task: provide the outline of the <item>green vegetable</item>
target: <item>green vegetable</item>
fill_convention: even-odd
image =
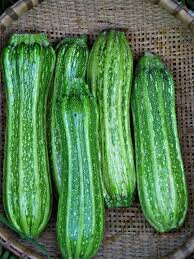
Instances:
[[[57,223],[57,237],[59,245],[63,258],[72,258],[76,259],[83,258],[88,259],[95,255],[102,241],[104,228],[104,210],[103,197],[100,184],[100,162],[98,136],[98,115],[96,101],[87,92],[85,83],[81,80],[76,80],[69,88],[74,89],[62,98],[62,103],[60,109],[60,115],[59,126],[63,134],[61,135],[63,164],[61,165],[62,175],[61,192],[60,190]]]
[[[184,222],[188,206],[188,197],[185,177],[178,136],[175,108],[175,101],[174,84],[172,76],[159,57],[148,53],[140,59],[136,69],[132,97],[132,109],[134,125],[136,158],[136,163],[138,190],[141,206],[145,216],[151,225],[159,232],[165,232],[181,226]]]
[[[68,82],[75,80],[76,78],[80,78],[84,79],[86,71],[86,66],[88,57],[87,38],[88,37],[84,36],[79,38],[67,38],[62,41],[59,45],[57,49],[57,58],[55,76],[54,83],[54,87],[52,95],[51,116],[51,150],[51,159],[52,171],[55,184],[58,194],[61,186],[61,177],[62,173],[63,163],[65,163],[62,151],[62,137],[64,134],[63,129],[59,127],[60,121],[60,104],[62,96],[67,93],[68,89],[67,90],[68,85],[72,85]],[[75,84],[78,86],[80,84]]]
[[[88,76],[88,83],[92,90],[94,96],[96,96],[99,107],[99,129],[100,133],[102,162],[102,183],[105,200],[108,207],[129,207],[131,203],[136,184],[136,179],[134,166],[133,151],[131,139],[129,110],[130,104],[130,97],[133,63],[132,54],[125,36],[123,32],[111,30],[112,31],[107,31],[101,32],[94,44],[89,57],[87,78]]]
[[[4,189],[3,194],[5,211],[10,221],[17,230],[25,234],[29,237],[37,237],[44,229],[49,219],[51,210],[51,190],[46,139],[46,119],[45,119],[47,95],[50,82],[54,68],[55,60],[55,53],[44,34],[25,34],[17,35],[12,36],[7,47],[3,49],[3,63],[4,77],[6,85],[7,111],[6,126],[6,137],[4,167]]]

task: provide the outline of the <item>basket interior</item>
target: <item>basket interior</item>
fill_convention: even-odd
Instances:
[[[0,50],[4,47],[10,35],[15,32],[45,32],[50,40],[55,44],[61,39],[67,36],[75,36],[87,33],[91,44],[99,31],[106,28],[121,28],[125,30],[128,39],[134,55],[135,60],[147,50],[160,55],[173,74],[176,86],[176,107],[180,141],[187,180],[189,193],[189,209],[185,224],[178,230],[163,234],[158,234],[146,221],[141,211],[137,196],[132,207],[128,209],[110,209],[106,210],[106,230],[103,244],[98,254],[95,258],[113,258],[117,259],[130,258],[161,257],[173,251],[185,241],[190,235],[194,227],[194,219],[193,215],[194,207],[194,86],[194,39],[186,29],[176,20],[157,6],[143,0],[113,0],[85,0],[81,1],[77,0],[45,0],[42,4],[29,12],[11,26],[0,38]],[[56,206],[53,210],[51,219],[47,228],[38,241],[46,247],[53,258],[59,258],[59,252],[56,241],[55,233],[56,211]],[[2,179],[4,133],[5,129],[5,92],[1,73],[0,78],[1,82],[0,95],[0,171]],[[0,197],[0,211],[3,211],[2,200],[2,191]]]

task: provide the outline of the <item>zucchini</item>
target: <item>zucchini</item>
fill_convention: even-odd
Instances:
[[[10,221],[17,230],[29,237],[37,237],[44,229],[49,219],[51,211],[51,189],[48,160],[46,137],[46,118],[45,120],[47,95],[50,82],[53,73],[55,62],[55,53],[44,34],[25,34],[17,35],[12,36],[7,47],[4,48],[2,61],[6,88],[7,109],[6,124],[6,134],[3,183],[4,187],[3,193],[4,207],[7,215]]]
[[[95,255],[102,241],[104,229],[104,209],[103,198],[100,181],[100,159],[98,137],[98,117],[97,106],[95,101],[86,90],[86,86],[84,82],[80,80],[76,80],[73,84],[68,87],[75,90],[62,97],[60,109],[61,120],[59,126],[64,133],[61,137],[63,162],[62,166],[62,176],[61,189],[59,197],[58,213],[57,218],[57,237],[59,245],[63,258],[84,258],[88,259]],[[82,92],[76,89],[84,89]]]
[[[61,41],[57,48],[57,58],[55,75],[54,82],[54,87],[52,95],[51,114],[50,140],[51,146],[51,164],[53,177],[56,188],[57,193],[59,194],[61,183],[61,178],[64,159],[62,152],[62,137],[64,133],[59,126],[60,122],[60,105],[62,96],[67,93],[68,90],[67,87],[73,84],[67,83],[74,80],[77,78],[84,79],[86,71],[86,66],[88,57],[87,38],[88,37],[84,36],[79,38],[67,38]],[[79,86],[79,83],[74,85]]]
[[[185,177],[178,136],[175,108],[175,101],[174,84],[172,76],[159,57],[148,53],[140,59],[136,69],[132,94],[132,111],[134,124],[135,140],[136,163],[138,190],[141,206],[145,216],[151,225],[159,232],[165,232],[181,226],[184,222],[188,207],[188,197]]]
[[[132,202],[134,192],[136,185],[136,179],[134,166],[133,151],[130,128],[130,113],[129,115],[131,85],[133,65],[133,61],[132,54],[124,33],[119,31],[112,30],[101,32],[94,44],[89,57],[87,74],[88,84],[91,88],[93,95],[96,96],[99,107],[99,125],[101,153],[102,157],[102,186],[105,200],[108,207],[129,207]]]

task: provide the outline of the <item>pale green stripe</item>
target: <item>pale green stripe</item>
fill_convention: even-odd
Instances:
[[[146,217],[150,223],[154,222],[156,217],[157,219],[158,217],[158,212],[155,212],[154,208],[152,207],[152,203],[150,202],[150,198],[154,198],[155,197],[150,197],[150,193],[152,193],[150,182],[152,179],[147,178],[149,174],[153,172],[147,172],[149,171],[144,172],[145,166],[144,168],[145,158],[146,153],[142,158],[142,154],[143,154],[147,151],[144,146],[145,142],[144,136],[145,132],[143,132],[142,122],[141,117],[143,113],[142,108],[145,109],[144,105],[147,100],[144,99],[146,98],[141,98],[141,95],[138,94],[142,91],[141,87],[142,83],[141,76],[140,77],[135,79],[133,101],[133,114],[135,121],[134,120],[135,126],[135,133],[136,155],[136,166],[139,166],[136,168],[137,172],[137,177],[138,191],[141,204],[143,210]],[[150,163],[151,171],[152,169],[152,163]],[[150,158],[150,153],[146,155]],[[143,97],[144,96],[144,92],[142,92]],[[151,182],[152,185],[154,185],[154,181],[153,183]],[[147,124],[146,126],[147,130],[148,130]],[[147,184],[144,183],[146,180]],[[137,128],[138,124],[140,126]],[[156,205],[155,203],[154,201],[154,205]],[[148,186],[149,190],[147,188]],[[146,111],[145,112],[147,115]]]
[[[153,127],[154,121],[153,121],[151,104],[149,99],[148,90],[149,85],[147,84],[153,85],[155,84],[155,80],[152,76],[151,74],[147,75],[150,76],[150,79],[145,81],[143,79],[142,82],[142,86],[144,86],[144,90],[143,101],[145,105],[145,111],[148,117],[150,118],[148,122],[148,126],[149,136],[146,136],[150,138],[149,139],[150,147],[151,145],[152,154],[148,154],[151,158],[152,164],[153,176],[155,180],[153,185],[155,188],[152,193],[153,197],[152,196],[153,200],[155,197],[155,205],[157,209],[157,211],[161,216],[163,215],[163,211],[161,207],[160,208],[161,202],[161,196],[160,192],[158,168],[156,155],[156,151],[154,141],[155,136],[154,138],[155,132],[154,134]],[[162,229],[161,221],[156,223],[161,226],[160,228]]]
[[[82,164],[84,157],[83,159],[82,149],[82,145],[84,140],[81,138],[83,138],[82,134],[79,133],[82,132],[83,122],[84,119],[82,115],[77,114],[76,118],[74,119],[76,135],[77,153],[78,157],[78,161],[80,180],[79,178],[80,184],[80,190],[81,192],[79,198],[80,202],[80,208],[78,208],[79,218],[79,225],[75,227],[79,228],[78,229],[78,235],[76,243],[76,250],[74,251],[75,255],[75,258],[79,259],[80,257],[80,253],[81,249],[82,241],[84,226],[84,182],[83,184],[84,179],[83,174],[83,169]],[[74,116],[73,113],[72,116]]]
[[[91,197],[91,204],[92,206],[91,211],[92,209],[91,215],[93,215],[92,223],[91,227],[92,231],[91,236],[92,234],[92,237],[88,244],[86,249],[85,252],[84,258],[89,258],[91,255],[91,251],[92,251],[95,244],[94,243],[97,239],[95,231],[96,225],[96,207],[95,192],[94,194],[95,188],[98,188],[98,186],[94,186],[94,174],[98,173],[96,172],[94,172],[92,164],[91,149],[91,145],[93,145],[93,139],[90,139],[90,136],[89,131],[94,128],[89,124],[92,123],[96,123],[91,121],[91,113],[96,111],[92,111],[91,108],[91,104],[87,97],[84,101],[84,110],[87,110],[86,114],[84,118],[84,138],[86,146],[86,154],[88,162],[89,174],[88,179],[89,177],[90,186],[90,190],[89,190]]]
[[[33,144],[32,142],[33,148],[33,153],[34,169],[35,185],[37,186],[34,186],[36,189],[35,204],[33,204],[32,211],[32,215],[35,215],[35,219],[33,216],[32,223],[32,227],[31,232],[33,235],[35,230],[35,234],[39,226],[41,218],[41,196],[42,189],[41,191],[39,183],[40,179],[39,170],[41,170],[38,165],[38,143],[37,136],[38,138],[37,131],[37,118],[39,115],[37,110],[38,106],[40,91],[39,87],[40,81],[40,73],[39,69],[41,69],[41,66],[40,53],[34,53],[34,50],[32,53],[34,54],[31,58],[36,60],[36,74],[34,70],[33,72],[33,76],[31,73],[31,78],[30,78],[34,84],[33,88],[36,89],[33,91],[37,94],[34,94],[33,99],[32,114],[33,118],[32,122],[33,132]],[[39,58],[39,62],[37,65],[38,57]]]
[[[159,110],[161,113],[161,117],[160,115],[162,127],[160,130],[162,130],[163,134],[164,145],[166,157],[166,163],[167,161],[166,167],[168,168],[170,187],[170,195],[169,199],[171,200],[171,204],[174,203],[174,206],[172,204],[172,208],[169,208],[169,212],[175,205],[176,208],[176,201],[175,180],[173,176],[171,160],[170,153],[170,149],[168,139],[167,128],[167,124],[168,122],[166,120],[167,118],[165,113],[164,104],[165,101],[162,94],[162,88],[165,87],[169,87],[166,85],[162,85],[165,84],[161,81],[162,79],[160,72],[158,71],[159,74],[157,75],[161,78],[157,78],[157,76],[155,76],[156,86],[158,90],[158,100]],[[163,208],[166,207],[165,202],[166,204],[165,198],[164,200],[161,194],[160,198],[161,197],[162,206]],[[168,213],[165,213],[165,215],[163,214],[166,219],[167,222],[170,222],[169,215]],[[176,217],[177,217],[176,213],[173,213],[174,222],[176,222]],[[168,120],[171,120],[171,118],[168,118]],[[168,208],[165,209],[168,211]],[[159,86],[159,82],[161,83]],[[176,227],[176,226],[177,225],[173,226]]]
[[[72,256],[71,243],[69,237],[69,225],[71,217],[70,213],[70,209],[72,201],[71,192],[72,194],[72,156],[71,151],[73,147],[72,148],[71,137],[71,128],[68,122],[69,120],[69,116],[68,116],[65,111],[63,115],[63,119],[65,126],[65,131],[67,143],[68,149],[67,147],[68,157],[68,184],[67,189],[68,187],[67,194],[67,198],[66,217],[66,226],[63,226],[66,228],[65,235],[65,244],[62,245],[65,245],[67,253],[68,256]]]
[[[20,51],[20,58],[18,61],[18,69],[20,72],[20,78],[19,82],[20,86],[20,99],[19,126],[19,159],[19,166],[18,171],[20,172],[19,175],[19,188],[18,186],[19,192],[18,190],[19,198],[19,205],[21,214],[20,215],[20,220],[22,228],[22,232],[23,231],[28,235],[30,235],[30,231],[29,231],[27,222],[26,221],[26,214],[25,216],[26,205],[24,208],[23,203],[23,198],[25,194],[24,192],[24,188],[23,186],[25,173],[23,171],[23,161],[22,157],[24,152],[22,145],[23,141],[23,125],[22,120],[23,122],[23,117],[24,101],[23,103],[24,95],[23,91],[24,89],[24,84],[23,79],[25,78],[23,74],[27,72],[23,70],[26,65],[25,62],[25,55],[26,47],[23,46]]]

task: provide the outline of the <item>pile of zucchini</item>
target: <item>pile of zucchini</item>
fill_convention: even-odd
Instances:
[[[111,208],[128,207],[132,204],[137,181],[137,187],[142,210],[149,223],[159,232],[165,232],[181,226],[184,222],[188,206],[188,197],[185,177],[178,136],[175,108],[175,98],[173,78],[169,71],[158,56],[147,53],[138,61],[133,77],[133,56],[124,33],[116,30],[102,31],[97,38],[90,52],[87,45],[87,37],[67,38],[60,42],[54,51],[44,34],[27,34],[13,35],[3,51],[2,63],[6,88],[6,132],[3,189],[4,206],[8,219],[18,231],[30,237],[37,238],[47,225],[51,213],[52,203],[52,189],[58,198],[57,227],[57,239],[63,258],[90,258],[95,255],[101,244],[104,232],[105,207]],[[135,148],[133,148],[131,132],[133,126]],[[130,125],[130,110],[132,110],[133,124]],[[51,177],[55,187],[51,189]]]

